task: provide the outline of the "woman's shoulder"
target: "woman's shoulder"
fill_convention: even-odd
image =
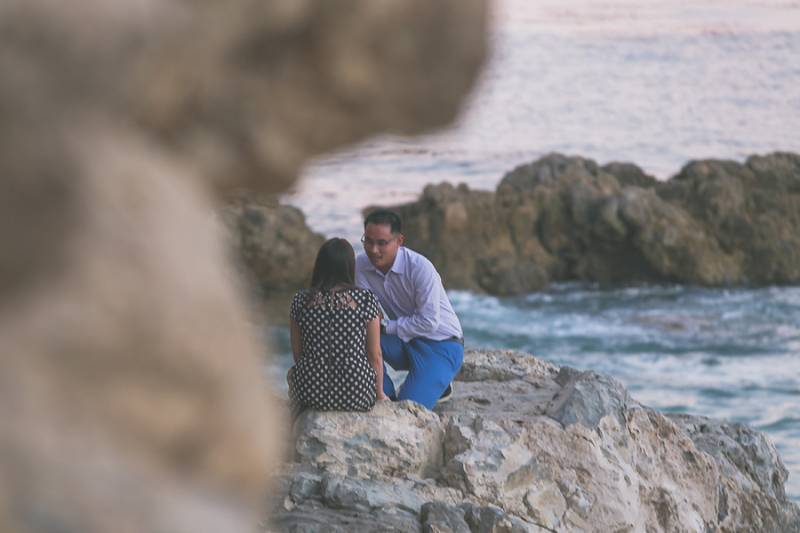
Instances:
[[[358,287],[352,287],[350,290],[352,294],[358,295],[363,298],[374,298],[374,293],[369,289]]]
[[[368,289],[358,288],[357,296],[355,297],[361,307],[368,310],[367,312],[371,314],[375,310],[380,309],[380,304],[377,297],[374,292]]]
[[[292,298],[292,303],[291,301],[292,306],[300,305],[307,301],[310,293],[310,289],[304,288],[306,289],[301,289],[296,292]]]

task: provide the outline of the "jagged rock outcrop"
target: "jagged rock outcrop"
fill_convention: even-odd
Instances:
[[[450,122],[475,77],[486,51],[486,0],[255,0],[87,1],[5,0],[0,3],[0,327],[0,531],[17,533],[242,532],[256,529],[270,468],[277,462],[282,420],[267,395],[263,375],[264,348],[228,255],[216,209],[244,189],[268,194],[286,191],[308,158],[382,132],[415,133]]]
[[[260,202],[244,201],[229,205],[222,211],[231,240],[232,253],[240,262],[246,274],[264,291],[297,289],[308,286],[317,252],[325,239],[322,235],[314,232],[307,226],[305,216],[300,209],[292,206],[280,205],[277,200]]]
[[[670,180],[660,183],[631,164],[614,163],[602,166],[588,159],[552,154],[507,173],[494,193],[445,184],[427,187],[417,202],[396,207],[404,219],[407,245],[426,255],[436,264],[447,286],[507,295],[539,289],[550,282],[576,280],[609,283],[640,282],[672,282],[714,286],[738,284],[800,284],[800,155],[785,152],[751,157],[743,164],[716,160],[692,162]]]
[[[287,466],[281,479],[281,494],[273,503],[270,531],[530,532],[563,531],[637,531],[800,532],[800,509],[785,497],[786,471],[772,444],[761,434],[743,426],[686,415],[665,416],[636,402],[615,379],[596,373],[558,367],[523,353],[468,350],[453,399],[430,412],[411,402],[379,403],[370,413],[302,413],[295,426],[294,462]]]
[[[724,478],[719,488],[719,522],[739,523],[752,520],[751,527],[752,531],[798,531],[800,527],[794,518],[797,514],[791,509],[787,510],[783,503],[787,500],[784,487],[788,474],[775,448],[765,435],[742,424],[728,424],[704,417],[674,414],[666,415],[685,430],[698,448],[712,456],[719,466]],[[759,508],[763,512],[753,512]]]

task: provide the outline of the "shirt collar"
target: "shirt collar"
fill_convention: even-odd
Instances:
[[[392,266],[390,270],[398,274],[404,273],[406,265],[405,249],[402,245],[398,250],[398,251]]]
[[[382,276],[386,275],[390,272],[401,274],[405,272],[406,264],[405,248],[402,245],[398,250],[398,251],[392,266],[389,271],[385,274],[376,267],[367,259],[368,268]]]

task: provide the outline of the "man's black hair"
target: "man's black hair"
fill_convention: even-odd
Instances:
[[[392,211],[385,209],[379,209],[369,213],[364,220],[364,226],[365,230],[368,224],[383,224],[390,225],[392,234],[396,234],[401,233],[401,220],[398,214]]]

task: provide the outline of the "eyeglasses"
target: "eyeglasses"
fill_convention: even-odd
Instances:
[[[380,248],[384,248],[396,239],[396,237],[392,237],[392,238],[388,240],[382,239],[374,240],[370,239],[365,236],[361,236],[361,242],[364,246],[366,248],[372,247],[374,245]]]

